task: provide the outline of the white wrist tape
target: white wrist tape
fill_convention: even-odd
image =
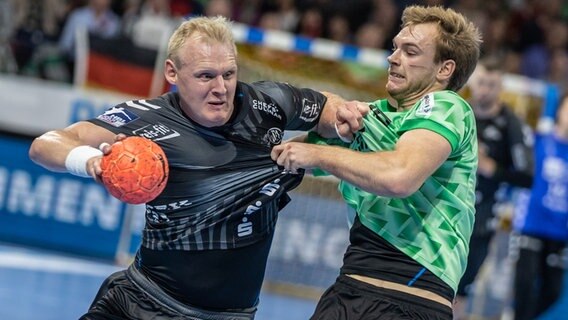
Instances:
[[[337,135],[342,141],[346,143],[350,143],[352,142],[351,140],[347,138],[342,136],[339,132],[337,125],[337,122],[335,122],[334,125],[335,131]]]
[[[65,166],[68,172],[74,175],[87,178],[91,177],[87,171],[86,165],[89,159],[96,156],[101,156],[104,154],[100,150],[93,147],[84,145],[76,147],[70,151],[66,158],[65,162]]]

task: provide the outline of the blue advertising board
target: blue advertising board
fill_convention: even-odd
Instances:
[[[90,179],[81,178],[66,174],[51,172],[35,164],[29,159],[28,150],[32,139],[0,134],[0,241],[4,241],[44,247],[50,249],[103,258],[114,259],[124,221],[126,205],[110,195],[103,186]]]

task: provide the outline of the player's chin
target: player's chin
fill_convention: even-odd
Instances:
[[[207,120],[208,126],[213,127],[220,126],[226,124],[230,118],[230,113],[226,112],[215,112],[213,113],[212,113],[207,116]]]
[[[396,85],[389,82],[388,84],[387,82],[386,89],[387,93],[392,97],[396,99],[399,96],[403,93],[404,89],[404,88],[401,87]]]

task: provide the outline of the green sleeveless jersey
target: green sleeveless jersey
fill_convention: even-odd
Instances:
[[[451,91],[441,91],[428,94],[406,112],[397,112],[388,104],[387,100],[378,100],[370,104],[372,111],[364,119],[364,130],[357,133],[349,147],[354,150],[365,152],[393,150],[400,136],[407,131],[417,129],[425,129],[433,131],[444,137],[451,144],[451,153],[448,158],[424,183],[417,192],[405,198],[382,197],[362,190],[344,181],[340,182],[339,189],[348,205],[357,212],[362,223],[440,278],[456,291],[461,277],[465,271],[470,237],[473,228],[477,161],[477,140],[475,120],[471,107],[457,94]],[[329,141],[313,139],[313,135],[309,138],[315,143],[329,143]]]

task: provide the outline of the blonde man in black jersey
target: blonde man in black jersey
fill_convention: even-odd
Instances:
[[[315,130],[322,135],[336,136],[334,122],[339,121],[351,123],[349,128],[342,128],[344,134],[358,129],[364,109],[337,107],[342,100],[336,96],[299,88],[284,83],[266,82],[245,83],[237,80],[237,53],[229,23],[224,17],[192,19],[181,24],[170,39],[165,67],[165,78],[178,90],[150,100],[133,100],[122,103],[91,120],[78,122],[64,129],[47,132],[33,141],[29,155],[34,161],[48,169],[99,180],[101,155],[109,151],[108,145],[99,150],[101,144],[113,144],[118,134],[150,137],[162,147],[169,161],[170,177],[163,193],[146,205],[146,221],[142,242],[134,262],[128,269],[111,275],[102,286],[89,311],[80,319],[175,319],[248,320],[254,317],[278,213],[290,200],[286,193],[299,184],[304,175],[287,173],[270,158],[271,148],[281,142],[284,130]]]

